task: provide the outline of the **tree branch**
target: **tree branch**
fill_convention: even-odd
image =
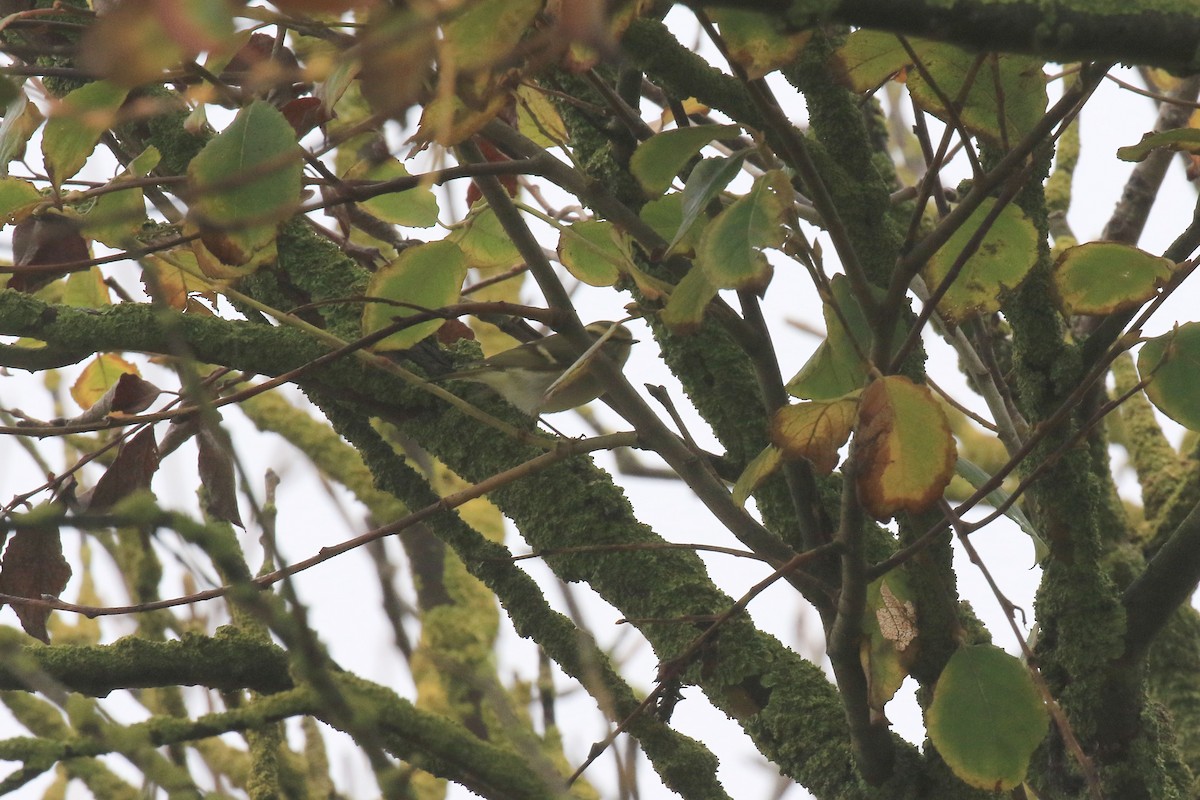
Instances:
[[[719,0],[688,5],[728,6],[786,16],[797,28],[830,23],[846,24],[948,41],[970,49],[1024,53],[1060,63],[1101,60],[1158,66],[1185,73],[1200,71],[1200,8],[1166,0],[1110,5],[1085,0],[958,0],[952,3],[931,0]]]
[[[128,637],[109,645],[4,648],[5,654],[0,663],[0,690],[23,690],[54,687],[101,698],[118,689],[159,687],[180,685],[201,686],[228,692],[248,689],[262,693],[274,693],[292,688],[286,653],[271,642],[225,629],[212,637],[187,634],[177,641],[154,642],[142,638]]]
[[[1124,591],[1122,599],[1126,614],[1125,659],[1137,660],[1144,656],[1147,649],[1178,607],[1188,600],[1200,581],[1200,504],[1197,504],[1150,561],[1143,572]]]

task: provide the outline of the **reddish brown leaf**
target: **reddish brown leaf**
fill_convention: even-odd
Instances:
[[[282,106],[280,110],[299,138],[316,128],[330,121],[335,115],[327,111],[323,102],[315,97],[307,96],[294,99]]]
[[[149,489],[151,480],[159,465],[159,454],[153,428],[148,427],[143,431],[122,445],[116,458],[101,477],[92,491],[86,508],[91,511],[101,511],[107,509],[139,489]]]
[[[437,339],[441,344],[450,345],[461,340],[467,340],[472,341],[476,338],[473,330],[464,323],[456,319],[450,319],[443,323],[437,332]]]
[[[490,141],[485,138],[477,137],[476,141],[481,153],[487,161],[496,163],[510,161],[509,157],[503,153]],[[497,177],[511,198],[516,197],[519,190],[518,177],[514,175],[502,175]],[[475,201],[481,198],[482,194],[475,182],[469,184],[466,198],[468,206],[473,205]]]
[[[27,218],[16,225],[13,232],[13,257],[15,267],[31,267],[85,261],[91,258],[85,239],[80,235],[77,224],[61,215],[46,214]],[[8,282],[8,288],[31,293],[67,273],[36,271],[28,273],[16,270]]]
[[[262,33],[254,33],[227,64],[226,70],[232,73],[242,73],[252,70],[266,62],[274,60],[287,70],[299,72],[299,64],[293,52],[288,47],[276,48],[276,41],[273,36]]]
[[[293,51],[287,47],[277,47],[275,37],[262,33],[254,33],[230,61],[221,75],[222,80],[252,91],[274,90],[276,103],[285,103],[307,90],[308,86],[297,81],[302,71]]]
[[[70,566],[63,556],[59,532],[55,530],[19,529],[7,544],[0,567],[0,593],[21,597],[40,599],[45,595],[57,597],[65,587],[72,573]],[[48,644],[49,640],[46,623],[51,609],[14,603],[14,609],[25,632]]]

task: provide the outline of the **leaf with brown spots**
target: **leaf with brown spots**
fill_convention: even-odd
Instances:
[[[949,424],[940,405],[929,390],[902,376],[888,376],[872,382],[862,394],[857,431],[857,484],[860,497],[867,510],[878,519],[887,519],[899,511],[920,512],[930,507],[940,497],[953,476],[957,452]]]
[[[857,402],[857,395],[830,401],[806,402],[787,406],[777,411],[772,420],[770,435],[772,442],[782,449],[785,458],[807,458],[819,473],[828,474],[835,468],[839,460],[838,451],[847,440],[854,425]]]

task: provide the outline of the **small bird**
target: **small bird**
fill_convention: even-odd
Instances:
[[[451,373],[436,377],[438,382],[449,380],[475,381],[487,385],[511,404],[530,416],[563,411],[581,406],[605,393],[607,387],[593,371],[594,355],[600,351],[619,367],[625,363],[635,342],[629,330],[622,325],[611,321],[598,321],[587,325],[585,329],[595,342],[592,347],[582,353],[566,336],[555,334],[510,349]]]

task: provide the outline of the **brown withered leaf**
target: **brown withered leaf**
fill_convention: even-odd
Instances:
[[[88,510],[93,512],[107,509],[139,489],[149,489],[152,478],[159,465],[159,454],[153,428],[148,427],[122,445],[116,458],[97,482],[87,503]]]
[[[232,58],[221,74],[222,79],[232,84],[254,92],[274,91],[276,102],[285,103],[297,97],[310,87],[297,81],[302,71],[294,52],[288,47],[278,47],[274,36],[255,32]]]
[[[238,508],[234,462],[227,438],[222,432],[210,425],[203,425],[197,433],[199,477],[204,488],[206,511],[214,517],[244,528]]]
[[[287,103],[280,108],[281,112],[295,131],[298,139],[319,126],[323,126],[337,115],[326,109],[324,103],[316,97],[307,96],[297,98]]]
[[[0,568],[0,593],[21,597],[40,599],[45,595],[57,597],[65,587],[73,571],[63,555],[60,537],[58,530],[18,529],[6,546]],[[48,644],[49,640],[46,624],[50,612],[48,608],[14,604],[14,609],[25,632]]]

